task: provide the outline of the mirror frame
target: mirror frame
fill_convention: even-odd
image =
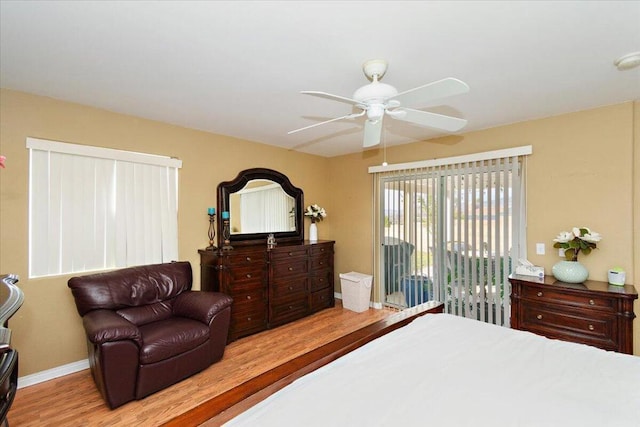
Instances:
[[[258,179],[269,180],[279,184],[283,188],[284,192],[293,198],[295,202],[296,216],[295,220],[296,226],[296,231],[278,232],[273,232],[277,242],[283,242],[304,241],[304,219],[303,214],[304,196],[303,191],[292,184],[287,176],[277,171],[265,168],[253,168],[239,172],[236,178],[230,181],[221,182],[217,188],[217,202],[219,219],[217,229],[219,246],[223,247],[223,222],[221,218],[222,211],[230,211],[230,195],[242,189],[249,181]],[[263,233],[231,234],[230,238],[231,244],[244,245],[263,243],[266,245],[267,236],[272,233]]]

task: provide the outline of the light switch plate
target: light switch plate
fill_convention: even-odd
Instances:
[[[539,255],[545,255],[545,244],[543,243],[537,243],[536,246],[536,254]]]

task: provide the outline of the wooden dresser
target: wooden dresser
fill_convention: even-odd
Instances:
[[[581,284],[571,284],[558,281],[552,276],[546,276],[543,280],[528,276],[512,275],[509,279],[512,285],[511,296],[511,328],[525,330],[551,338],[591,345],[601,348],[629,354],[633,354],[633,339],[632,324],[635,317],[633,310],[633,301],[639,297],[633,285],[613,286],[605,282],[588,280]]]
[[[229,337],[229,341],[287,323],[335,305],[334,294],[334,270],[333,265],[334,241],[320,241],[312,243],[306,241],[300,243],[280,244],[269,251],[265,244],[256,245],[236,246],[232,251],[222,251],[200,250],[201,264],[201,290],[206,291],[218,291],[228,294],[234,299]]]

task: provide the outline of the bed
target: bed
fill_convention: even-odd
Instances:
[[[640,425],[640,357],[605,351],[589,346],[548,339],[528,332],[518,331],[446,314],[426,314],[298,379],[227,422],[226,426],[397,426],[436,425],[474,426],[623,426]]]

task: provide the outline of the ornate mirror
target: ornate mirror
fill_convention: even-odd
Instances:
[[[241,171],[236,178],[230,181],[220,183],[217,188],[218,215],[220,219],[218,223],[218,237],[221,247],[223,230],[222,212],[229,212],[229,216],[231,235],[230,239],[232,245],[252,244],[266,241],[268,235],[273,233],[277,241],[300,241],[304,239],[303,216],[303,191],[292,185],[288,178],[279,172],[264,168],[255,168]]]

